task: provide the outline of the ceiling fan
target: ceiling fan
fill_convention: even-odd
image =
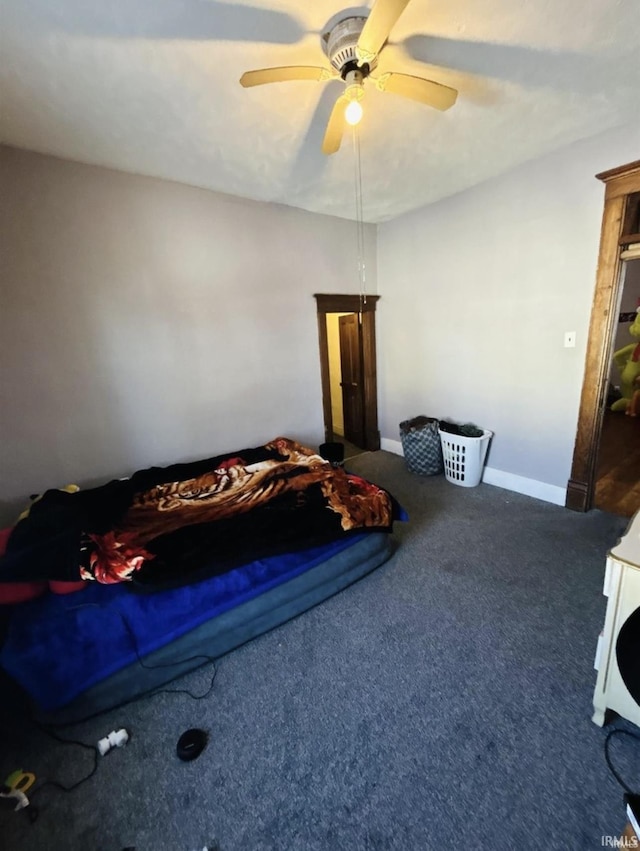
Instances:
[[[446,110],[455,104],[458,93],[455,89],[424,78],[395,72],[388,72],[376,77],[370,73],[375,70],[379,55],[385,44],[392,28],[408,4],[410,0],[376,0],[368,17],[354,16],[344,18],[322,36],[323,49],[332,67],[296,66],[276,67],[245,72],[239,80],[243,88],[277,82],[307,80],[322,82],[340,78],[345,82],[345,89],[334,104],[323,139],[322,152],[328,155],[337,152],[341,144],[345,122],[354,125],[358,123],[362,115],[361,101],[364,95],[364,80],[370,78],[378,90],[406,97],[440,110]]]

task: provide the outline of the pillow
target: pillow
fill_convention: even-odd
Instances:
[[[36,582],[12,582],[4,583],[0,582],[0,605],[7,605],[19,603],[41,596],[48,590],[48,584],[45,580]],[[12,527],[0,530],[0,557],[5,553],[8,541],[12,531]]]

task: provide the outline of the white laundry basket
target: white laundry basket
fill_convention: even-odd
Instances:
[[[483,435],[478,437],[471,437],[454,434],[440,430],[439,433],[442,447],[445,477],[450,482],[465,487],[474,487],[480,483],[485,459],[491,437],[494,433],[488,430],[483,430]]]

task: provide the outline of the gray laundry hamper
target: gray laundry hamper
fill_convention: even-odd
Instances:
[[[418,416],[400,423],[400,434],[404,457],[409,471],[416,474],[427,476],[440,474],[444,471],[441,440],[439,434],[439,423],[437,419],[424,416]]]

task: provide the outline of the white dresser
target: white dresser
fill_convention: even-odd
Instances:
[[[604,723],[607,709],[640,726],[640,706],[630,695],[620,674],[616,658],[616,643],[620,630],[625,622],[640,606],[640,511],[632,520],[623,538],[608,554],[603,592],[608,598],[604,628],[599,638],[596,656],[595,667],[598,672],[593,701],[594,707],[593,721],[601,727]],[[640,658],[640,645],[637,652]]]

